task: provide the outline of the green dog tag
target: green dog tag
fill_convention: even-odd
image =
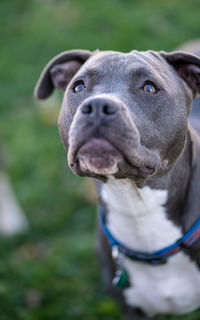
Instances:
[[[128,281],[128,272],[124,269],[118,269],[115,274],[115,276],[112,282],[113,286],[119,288],[123,288],[127,285]]]

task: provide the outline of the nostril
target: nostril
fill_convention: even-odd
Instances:
[[[82,113],[87,114],[91,114],[93,110],[92,105],[91,104],[87,104],[85,105],[84,105],[82,109]]]
[[[106,115],[110,115],[115,114],[116,110],[116,108],[114,106],[105,104],[103,107],[103,113]]]
[[[94,99],[91,101],[85,101],[82,106],[81,109],[82,114],[89,116],[91,119],[91,117],[96,118],[109,118],[109,116],[113,116],[115,115],[117,111],[117,105],[116,107],[115,103],[111,103],[104,100],[103,102],[101,99]]]

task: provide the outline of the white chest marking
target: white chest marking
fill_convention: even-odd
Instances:
[[[102,191],[102,197],[106,204],[108,209],[108,219],[107,226],[114,236],[127,246],[137,250],[151,252],[162,248],[171,244],[183,235],[181,230],[168,219],[166,214],[164,205],[167,199],[167,190],[154,190],[147,186],[142,189],[138,189],[134,183],[128,179],[124,180],[116,180],[110,177],[108,183],[103,186]],[[125,299],[129,305],[142,308],[149,316],[153,316],[158,313],[181,314],[193,311],[200,305],[200,272],[196,264],[184,253],[180,252],[169,259],[167,265],[151,266],[146,264],[134,262],[126,257],[124,263],[129,274],[130,280],[130,287],[124,290]]]

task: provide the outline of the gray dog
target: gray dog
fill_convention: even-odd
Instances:
[[[38,99],[46,99],[56,87],[65,91],[59,119],[59,129],[61,137],[68,154],[68,163],[74,174],[95,178],[97,187],[101,197],[101,205],[99,209],[99,254],[103,278],[108,289],[118,300],[123,308],[126,319],[155,319],[162,314],[184,314],[194,310],[200,306],[200,184],[200,136],[188,123],[188,116],[194,99],[200,89],[200,58],[187,52],[176,51],[171,53],[150,51],[144,52],[133,51],[129,53],[74,50],[63,52],[50,61],[42,73],[35,90],[35,94]],[[193,118],[197,127],[200,122]]]

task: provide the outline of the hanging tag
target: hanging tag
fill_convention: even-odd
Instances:
[[[113,279],[112,283],[114,287],[120,288],[124,288],[128,283],[128,274],[127,270],[123,267],[123,260],[124,260],[120,254],[119,249],[117,245],[114,245],[112,248],[112,257],[115,262],[116,269],[115,276]]]
[[[112,282],[113,286],[119,288],[123,288],[127,285],[128,281],[128,272],[124,269],[118,269],[115,274],[115,276]]]
[[[112,258],[115,260],[113,261],[117,261],[119,258],[119,250],[117,245],[113,245],[115,246],[112,246]]]

